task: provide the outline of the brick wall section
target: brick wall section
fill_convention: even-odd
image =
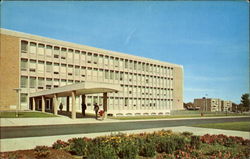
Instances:
[[[181,67],[174,67],[173,74],[173,79],[174,77],[173,84],[173,90],[174,88],[173,95],[173,110],[179,110],[184,109],[183,104],[183,87],[184,85],[183,80],[184,82],[183,77],[183,68]]]
[[[6,35],[0,34],[0,63],[0,110],[6,110],[10,109],[10,105],[16,105],[17,103],[17,93],[12,89],[20,87],[19,86],[19,39],[13,36]]]

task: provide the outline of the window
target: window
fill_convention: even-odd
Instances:
[[[73,80],[69,80],[68,83],[69,84],[73,84]]]
[[[67,80],[63,79],[62,81],[61,79],[61,86],[63,86],[67,84]]]
[[[59,63],[54,63],[54,68],[53,66],[54,74],[59,74]]]
[[[59,85],[59,79],[54,79],[54,88],[58,87]]]
[[[28,42],[26,41],[21,41],[21,52],[23,53],[27,53],[28,51]]]
[[[125,60],[125,68],[128,68],[128,60]]]
[[[21,99],[21,103],[27,103],[27,99],[28,95],[26,94],[21,93],[23,94],[20,95]]]
[[[59,52],[60,48],[58,47],[54,47],[54,58],[59,58]]]
[[[145,63],[142,63],[142,71],[145,71]]]
[[[21,59],[21,70],[23,71],[27,71],[27,66],[28,60],[24,59]]]
[[[108,66],[108,62],[109,58],[108,56],[105,56],[104,62],[105,66]]]
[[[35,88],[36,86],[36,78],[34,77],[30,77],[30,88]]]
[[[98,63],[98,55],[96,54],[94,54],[93,59],[93,63],[96,64]]]
[[[30,65],[29,67],[30,69],[29,68],[30,72],[36,72],[36,61],[34,60],[30,60]]]
[[[67,49],[65,48],[61,48],[61,59],[66,59],[66,53]]]
[[[21,88],[27,88],[28,84],[28,77],[24,76],[22,76],[21,79]]]
[[[79,61],[80,57],[80,51],[79,50],[75,50],[74,60],[77,61]]]
[[[94,68],[93,71],[93,76],[96,80],[97,79],[98,73],[98,69]]]
[[[81,67],[77,66],[75,68],[75,76],[79,76],[80,74],[80,68]]]
[[[111,71],[110,74],[110,79],[114,79],[114,71]]]
[[[123,81],[123,77],[124,73],[122,71],[120,74],[120,81]]]
[[[44,49],[45,45],[43,44],[39,44],[38,47],[38,55],[44,55]]]
[[[60,70],[63,75],[66,75],[66,64],[61,64],[61,68],[60,69],[62,70]]]
[[[125,106],[128,106],[128,102],[129,102],[127,97],[126,99],[125,97]]]
[[[129,69],[131,69],[132,71],[133,67],[133,61],[130,61],[129,64]]]
[[[73,74],[73,65],[68,65],[68,75],[72,76]]]
[[[123,59],[120,59],[119,61],[119,65],[120,69],[123,69]]]
[[[105,70],[105,79],[109,79],[109,74],[108,70]]]
[[[71,49],[68,50],[68,54],[67,58],[70,60],[74,59],[73,58],[73,50]]]
[[[119,59],[117,58],[115,58],[114,65],[116,67],[120,66],[119,65]]]
[[[134,70],[137,70],[137,62],[134,62]]]
[[[85,62],[86,56],[86,52],[85,51],[81,51],[81,60],[84,64]]]
[[[88,53],[87,56],[87,63],[91,63],[92,59],[92,53]]]
[[[38,89],[43,89],[44,85],[44,78],[38,78]]]
[[[114,58],[112,57],[110,57],[110,61],[109,66],[112,67],[113,67],[114,62]]]
[[[30,45],[30,52],[31,54],[35,54],[36,52],[36,43],[31,42]]]
[[[48,57],[52,57],[52,46],[48,45],[46,47],[46,56]]]
[[[86,72],[86,68],[85,67],[81,67],[81,76],[84,77],[85,77]]]
[[[99,55],[98,61],[100,66],[104,65],[103,64],[103,55]]]
[[[115,74],[115,80],[119,80],[119,72],[116,71]]]
[[[52,63],[50,62],[46,62],[46,71],[47,73],[51,73],[52,71]]]
[[[44,62],[40,61],[38,63],[38,73],[44,73]]]

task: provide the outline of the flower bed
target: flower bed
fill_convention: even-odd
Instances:
[[[74,138],[67,141],[67,142],[59,140],[54,143],[51,148],[43,146],[37,147],[33,150],[33,155],[37,157],[47,158],[57,151],[69,153],[72,155],[81,156],[88,159],[116,159],[120,158],[125,159],[130,159],[137,158],[141,159],[145,158],[166,159],[175,159],[190,158],[205,159],[216,158],[227,159],[236,158],[242,159],[250,157],[250,140],[246,140],[240,137],[236,137],[221,135],[211,135],[207,134],[203,136],[194,136],[192,133],[186,132],[179,134],[163,130],[157,132],[151,133],[131,134],[133,135],[121,134],[98,137],[93,139],[89,138]]]

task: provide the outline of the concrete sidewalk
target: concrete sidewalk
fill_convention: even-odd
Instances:
[[[86,137],[93,138],[99,136],[103,136],[117,133],[122,132],[120,133],[135,134],[145,132],[152,132],[162,130],[162,129],[167,130],[171,130],[174,132],[182,132],[186,131],[191,132],[195,135],[216,134],[223,134],[229,136],[237,136],[242,137],[246,139],[250,139],[250,132],[235,131],[227,130],[211,129],[203,128],[199,128],[183,126],[178,126],[180,127],[169,127],[161,128],[147,129],[131,130],[115,132],[104,132],[100,133],[80,134],[67,135],[53,136],[33,137],[22,138],[4,139],[0,139],[0,152],[12,151],[19,150],[33,149],[36,146],[41,145],[52,146],[52,145],[55,141],[60,139],[61,140],[66,141],[69,139],[76,137]]]
[[[211,117],[205,117],[185,118],[174,118],[156,119],[152,119],[132,120],[119,120],[113,119],[97,120],[94,118],[79,118],[72,120],[72,119],[65,116],[60,116],[58,117],[38,118],[0,118],[0,127],[4,127],[21,126],[28,126],[47,125],[55,125],[74,124],[80,124],[97,123],[101,123],[120,122],[131,122],[144,121],[171,120],[176,120],[195,119],[207,119],[226,118],[245,118],[249,116],[235,116]]]

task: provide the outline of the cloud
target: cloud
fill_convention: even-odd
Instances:
[[[128,35],[125,41],[125,45],[127,45],[130,41],[130,40],[134,34],[136,30],[136,28],[135,28],[131,30]]]

